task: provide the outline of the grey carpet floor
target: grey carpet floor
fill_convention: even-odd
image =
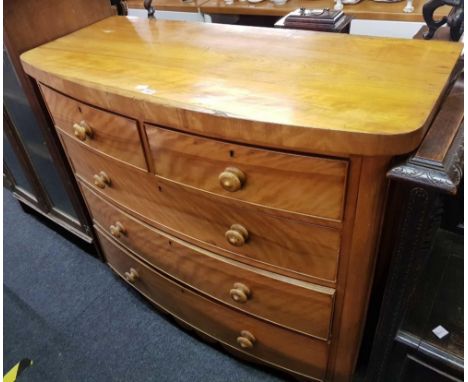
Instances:
[[[203,343],[193,335],[183,330],[157,312],[139,295],[115,276],[108,267],[21,209],[18,202],[4,189],[4,290],[4,355],[3,366],[4,374],[22,358],[32,359],[34,363],[21,374],[17,381],[63,382],[110,381],[137,381],[141,382],[164,381],[212,381],[217,382],[282,381],[285,377],[265,369],[241,362],[210,345]]]

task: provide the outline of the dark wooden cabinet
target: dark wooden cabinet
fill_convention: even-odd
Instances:
[[[63,153],[51,121],[36,85],[24,72],[18,58],[23,52],[114,14],[115,11],[109,0],[82,1],[49,0],[40,2],[31,0],[21,2],[6,0],[4,4],[4,33],[3,66],[4,88],[3,118],[4,124],[4,177],[7,186],[22,204],[37,211],[87,243],[93,243],[93,234],[88,214]]]
[[[389,269],[388,274],[378,274],[374,282],[374,312],[381,301],[379,318],[368,316],[368,329],[372,334],[376,326],[367,374],[367,382],[385,382],[454,381],[463,380],[463,190],[461,186],[463,177],[463,117],[464,82],[463,73],[459,73],[454,80],[432,123],[431,127],[418,151],[392,168],[388,173],[391,183],[391,190],[386,213],[386,223],[382,238],[380,262],[388,262],[378,269]],[[438,338],[432,331],[440,325],[449,332],[442,338]]]

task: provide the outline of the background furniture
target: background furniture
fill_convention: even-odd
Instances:
[[[41,1],[27,0],[20,3],[13,0],[5,0],[4,5],[4,135],[4,174],[11,189],[19,201],[39,212],[87,243],[92,243],[94,235],[91,228],[90,219],[64,156],[48,113],[42,100],[38,94],[37,85],[26,76],[19,61],[20,54],[30,49],[114,14],[109,0],[85,1],[47,0]]]
[[[328,8],[333,9],[334,4],[333,0],[290,0],[284,5],[275,5],[268,0],[255,4],[237,0],[232,4],[227,4],[222,0],[196,0],[192,2],[184,2],[180,0],[152,0],[151,5],[158,11],[165,12],[158,17],[171,17],[170,12],[200,13],[213,22],[230,23],[246,25],[273,26],[278,19],[298,8]],[[416,0],[414,4],[415,10],[411,13],[404,13],[405,2],[386,3],[364,0],[356,5],[344,5],[344,12],[355,20],[397,22],[404,22],[387,26],[386,29],[397,28],[401,29],[406,22],[423,22],[422,9],[425,2],[421,0]],[[129,0],[128,4],[130,9],[144,9],[143,0]],[[439,18],[448,14],[450,7],[442,7],[435,12],[435,17]]]
[[[219,23],[273,27],[275,22],[297,6],[314,7],[317,2],[304,0],[303,3],[289,3],[291,8],[278,15],[268,15],[268,7],[274,7],[269,0],[258,4],[246,5],[246,14],[238,14],[234,11],[227,12],[221,11],[214,11],[210,14],[204,12],[201,7],[205,0],[198,0],[190,3],[179,0],[154,0],[152,8],[156,10],[154,15],[159,19],[206,22],[215,22]],[[368,4],[368,11],[361,12],[361,17],[353,17],[350,30],[351,34],[375,36],[380,37],[411,38],[424,24],[420,10],[425,0],[416,0],[416,10],[412,13],[401,12],[406,4],[400,3],[401,7],[397,9],[398,4],[387,3],[381,4],[370,0],[366,0]],[[129,0],[129,15],[146,18],[148,13],[143,6],[143,1],[137,0]],[[436,10],[437,18],[448,14],[449,7]],[[345,5],[344,10],[347,14],[349,10],[355,9],[353,5]],[[334,6],[325,2],[319,6]],[[267,9],[265,14],[261,13],[262,8]],[[396,18],[395,14],[402,15]]]
[[[342,15],[343,19],[340,20],[339,27],[329,28],[332,30],[325,30],[322,25],[317,25],[313,23],[309,22],[302,22],[299,24],[294,25],[294,27],[290,25],[286,26],[285,24],[286,18],[290,15],[288,14],[277,21],[274,25],[277,28],[301,29],[306,30],[319,31],[324,32],[345,33],[349,34],[350,30],[351,18],[350,16]]]
[[[463,59],[460,59],[452,80],[452,84],[433,122],[430,130],[417,152],[387,173],[392,182],[392,196],[389,201],[386,231],[382,243],[381,258],[391,258],[387,281],[377,280],[385,289],[367,373],[367,382],[393,381],[446,381],[463,380],[463,204],[462,187],[464,148],[463,144],[464,92]],[[439,325],[449,330],[449,334],[440,339],[431,331]],[[438,31],[439,38],[448,37],[447,28]],[[424,27],[414,38],[422,38]],[[378,302],[382,297],[378,295],[374,297]],[[369,330],[374,330],[371,323]]]

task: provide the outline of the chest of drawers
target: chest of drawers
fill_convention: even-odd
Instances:
[[[89,209],[109,267],[167,313],[246,358],[267,364],[303,379],[345,381],[351,378],[359,347],[373,274],[387,185],[384,175],[392,158],[415,149],[425,133],[460,51],[460,45],[373,39],[321,34],[113,17],[23,54],[22,61],[26,72],[36,80]],[[336,65],[335,59],[342,59],[351,48],[353,54],[346,69]],[[336,88],[330,88],[330,76],[335,76]]]

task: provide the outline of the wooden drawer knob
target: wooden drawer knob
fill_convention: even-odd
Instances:
[[[237,342],[241,348],[245,349],[249,349],[253,348],[254,344],[256,341],[255,337],[250,332],[246,330],[242,330],[239,337],[237,337]]]
[[[246,228],[239,224],[233,224],[227,232],[226,230],[225,236],[227,240],[231,245],[236,246],[241,246],[245,244],[249,237],[249,234]]]
[[[76,137],[82,141],[84,141],[88,138],[92,138],[92,130],[90,126],[83,120],[78,123],[73,124],[73,128],[74,134]]]
[[[237,191],[242,188],[245,181],[245,175],[240,169],[233,167],[227,167],[218,177],[220,184],[226,191],[233,192]]]
[[[113,237],[119,238],[123,233],[124,235],[126,234],[126,230],[122,223],[121,224],[118,220],[115,224],[110,226],[109,229],[109,230]]]
[[[230,295],[231,297],[235,302],[244,303],[250,298],[251,293],[250,288],[245,285],[245,284],[239,282],[235,283],[234,283],[233,287],[230,291]]]
[[[100,188],[104,188],[111,185],[111,181],[109,177],[104,171],[100,171],[99,174],[95,174],[94,177],[94,183],[96,186]]]
[[[124,275],[125,278],[128,282],[133,283],[139,278],[139,274],[138,273],[134,268],[130,268],[129,272],[125,272]]]

